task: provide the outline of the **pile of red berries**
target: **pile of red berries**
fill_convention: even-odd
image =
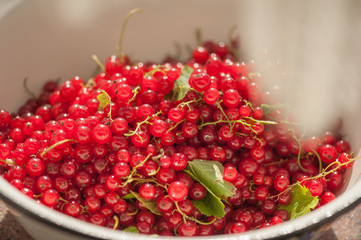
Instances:
[[[17,113],[11,114],[4,110],[0,110],[0,172],[13,186],[38,202],[73,217],[99,225],[122,230],[129,230],[147,234],[190,236],[236,233],[269,226],[286,221],[290,218],[290,212],[279,206],[287,206],[293,198],[293,186],[304,185],[314,197],[320,197],[316,208],[333,200],[337,192],[344,184],[343,172],[352,165],[349,144],[337,133],[337,129],[319,136],[301,137],[300,131],[288,120],[285,112],[275,104],[263,86],[260,75],[252,73],[252,63],[238,63],[231,51],[234,46],[208,41],[193,51],[193,57],[186,63],[179,63],[174,60],[159,65],[148,63],[131,63],[127,57],[110,56],[101,67],[103,71],[85,83],[80,77],[75,77],[59,85],[53,81],[47,82],[40,97],[27,101]],[[199,160],[214,164],[221,173],[213,182],[231,189],[231,195],[217,195],[212,192],[211,181],[205,183],[189,166],[191,162],[203,163]],[[201,207],[199,203],[213,200],[221,207],[215,215]]]

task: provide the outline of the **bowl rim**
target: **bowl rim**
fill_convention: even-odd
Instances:
[[[63,231],[92,239],[140,239],[149,238],[149,235],[133,233],[118,230],[116,231],[109,228],[99,226],[79,220],[37,203],[32,199],[23,194],[15,188],[2,177],[0,177],[0,197],[6,204],[38,221],[46,224]],[[198,236],[197,239],[251,239],[277,239],[291,237],[299,234],[303,232],[309,231],[335,219],[361,203],[361,191],[357,191],[361,186],[361,181],[359,181],[353,186],[330,203],[302,216],[268,228],[248,231],[240,234],[226,234],[203,237]],[[165,240],[172,238],[182,239],[186,237],[157,236],[157,239]]]

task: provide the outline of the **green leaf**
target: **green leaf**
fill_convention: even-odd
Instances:
[[[122,230],[123,231],[135,233],[139,233],[139,232],[135,226],[132,226],[128,227]]]
[[[227,181],[223,181],[223,173],[224,167],[220,162],[216,161],[200,160],[196,159],[188,163],[189,167],[189,171],[202,185],[206,187],[208,191],[212,193],[216,196],[220,198],[226,198],[234,194],[235,188],[233,184]]]
[[[133,199],[136,197],[131,193],[128,194],[122,197],[124,199]]]
[[[294,219],[295,218],[303,215],[310,212],[316,207],[319,201],[318,197],[313,197],[311,193],[306,187],[298,185],[296,185],[292,187],[292,199],[289,205],[285,206],[279,206],[280,209],[284,209],[287,210],[290,215],[290,219]]]
[[[207,216],[214,216],[218,218],[221,218],[225,216],[224,205],[220,198],[217,197],[212,194],[213,193],[207,192],[206,196],[203,199],[199,200],[193,200],[192,202],[194,206],[195,207],[203,214]]]
[[[177,93],[176,96],[175,100],[182,100],[185,96],[186,94],[189,90],[191,88],[189,84],[189,80],[190,76],[194,69],[187,65],[184,65],[181,72],[182,73],[180,77],[174,82],[174,91]]]
[[[111,99],[107,92],[101,89],[98,89],[102,92],[98,95],[97,94],[97,98],[99,102],[98,110],[101,111],[103,111],[106,106],[111,102]]]
[[[196,159],[188,163],[188,169],[184,171],[189,174],[194,180],[200,183],[207,189],[207,193],[205,197],[201,200],[196,200],[192,201],[195,207],[203,214],[209,216],[214,216],[219,218],[225,216],[224,205],[221,198],[225,199],[230,196],[234,195],[235,188],[233,184],[229,182],[223,180],[223,172],[224,168],[222,164],[218,161],[214,161],[200,160]]]
[[[148,200],[141,198],[139,194],[133,191],[130,191],[136,199],[140,201],[148,210],[155,214],[160,215],[161,215],[161,212],[158,210],[156,202],[149,200]]]

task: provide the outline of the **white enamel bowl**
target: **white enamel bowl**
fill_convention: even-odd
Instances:
[[[142,13],[131,19],[127,27],[124,42],[124,50],[133,59],[157,61],[167,54],[174,54],[174,42],[195,45],[194,33],[196,28],[202,29],[204,39],[227,40],[228,31],[238,20],[239,13],[244,11],[239,1],[160,1],[69,1],[18,1],[6,0],[0,2],[0,108],[15,110],[29,97],[22,86],[24,77],[28,77],[28,86],[38,94],[45,80],[59,78],[64,81],[77,74],[86,80],[96,67],[90,55],[95,54],[102,60],[114,53],[123,18],[131,9],[138,7],[142,9]],[[17,219],[35,240],[56,239],[148,239],[148,236],[113,230],[93,225],[74,219],[36,203],[16,190],[0,177],[0,197],[5,202]],[[359,178],[361,171],[361,163],[356,161],[346,189],[337,199],[311,213],[291,221],[263,230],[250,231],[243,234],[211,236],[206,239],[262,239],[285,238],[322,228],[326,229],[326,224],[359,203],[361,198],[361,182]],[[344,111],[344,131],[354,150],[358,151],[361,141],[361,130],[357,111],[350,112]],[[159,239],[169,239],[169,237],[159,237]]]

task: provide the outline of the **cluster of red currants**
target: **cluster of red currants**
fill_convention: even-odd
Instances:
[[[292,199],[292,186],[299,184],[308,188],[313,197],[319,196],[318,207],[335,199],[335,194],[344,184],[343,171],[352,165],[349,144],[334,131],[303,139],[296,128],[272,102],[271,96],[264,91],[260,76],[251,72],[252,64],[238,63],[227,44],[208,41],[195,49],[192,58],[184,64],[173,61],[161,65],[130,62],[126,57],[110,56],[102,67],[104,71],[85,83],[79,76],[58,85],[53,81],[46,82],[40,98],[30,100],[13,116],[4,110],[0,110],[0,172],[13,186],[38,202],[73,217],[99,225],[121,230],[134,229],[138,232],[148,234],[191,236],[201,236],[217,234],[238,233],[253,229],[266,227],[286,221],[290,218],[290,212],[278,207],[288,205]],[[190,162],[198,159],[222,163],[223,179],[233,187],[232,196],[219,196],[224,205],[223,218],[204,213],[203,208],[195,207],[194,202],[204,199],[210,194],[208,187],[186,171]]]

